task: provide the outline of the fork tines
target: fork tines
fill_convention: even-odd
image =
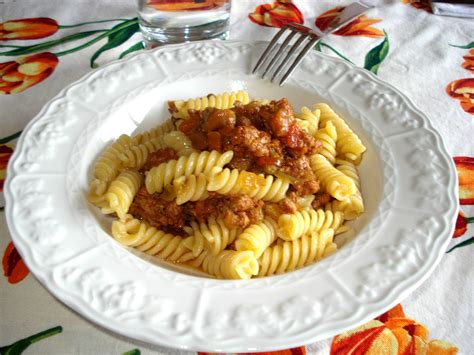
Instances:
[[[274,55],[264,70],[262,76],[263,79],[270,74],[272,83],[276,78],[288,64],[297,50],[306,40],[306,44],[296,57],[291,65],[282,77],[279,83],[280,86],[284,84],[289,77],[306,55],[314,46],[321,36],[320,34],[317,34],[311,29],[301,25],[292,23],[285,26],[276,34],[259,59],[253,71],[254,74],[271,56],[270,55],[275,48],[277,48]],[[290,32],[279,48],[277,47],[278,40],[282,37],[285,32]],[[295,40],[293,44],[290,44],[293,39],[299,33],[299,37]],[[272,71],[273,67],[277,70]]]

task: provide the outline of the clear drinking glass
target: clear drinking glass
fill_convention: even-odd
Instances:
[[[178,43],[199,40],[219,38],[220,39],[227,39],[229,31],[229,24],[231,5],[231,0],[138,0],[138,12],[140,27],[147,47],[151,48],[161,44]]]

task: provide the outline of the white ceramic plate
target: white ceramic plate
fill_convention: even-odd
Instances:
[[[23,133],[8,168],[8,179],[5,186],[6,216],[13,240],[31,271],[55,296],[88,319],[122,335],[165,346],[205,351],[264,351],[296,346],[327,338],[356,326],[380,314],[400,301],[429,275],[441,258],[453,231],[457,208],[457,182],[454,166],[439,135],[424,115],[400,92],[370,73],[346,62],[312,52],[287,85],[282,88],[248,74],[264,47],[263,43],[236,42],[202,42],[162,48],[107,65],[69,86],[44,107]],[[109,142],[123,133],[132,134],[151,128],[167,118],[166,103],[169,99],[186,98],[241,89],[247,90],[255,98],[288,98],[295,108],[326,101],[346,119],[368,147],[360,171],[367,212],[353,224],[355,239],[339,237],[340,251],[319,263],[284,275],[246,281],[222,281],[185,274],[174,268],[128,250],[113,240],[108,233],[110,222],[88,204],[85,197],[93,161]]]

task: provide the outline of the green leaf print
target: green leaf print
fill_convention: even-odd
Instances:
[[[98,66],[95,61],[100,55],[102,53],[106,51],[117,47],[126,42],[130,38],[137,32],[139,31],[139,27],[138,23],[135,18],[129,21],[129,26],[124,26],[128,23],[126,22],[121,23],[115,26],[110,30],[112,32],[108,37],[107,43],[97,50],[93,55],[90,60],[90,65],[93,69]],[[114,30],[120,27],[124,27],[119,31],[115,32]]]
[[[35,45],[27,46],[22,46],[18,48],[5,52],[1,52],[0,55],[9,56],[25,55],[44,51],[56,46],[69,42],[78,40],[100,33],[106,32],[108,30],[94,30],[92,31],[87,31],[78,33],[61,38],[56,40],[52,40],[41,43]]]
[[[474,48],[474,41],[466,45],[457,45],[449,44],[450,46],[464,49],[470,49]]]
[[[32,335],[26,338],[20,340],[8,346],[0,347],[0,355],[17,355],[22,354],[24,350],[34,343],[44,339],[62,332],[62,326],[56,326],[58,327],[51,328],[42,332]]]
[[[133,45],[126,50],[120,54],[119,59],[121,59],[125,57],[127,55],[133,52],[141,50],[145,48],[143,42],[141,41]]]
[[[124,353],[122,354],[125,355],[140,355],[141,353],[139,349],[133,349]]]
[[[449,253],[454,250],[458,248],[467,246],[474,243],[474,237],[471,237],[471,238],[464,241],[456,245],[446,252],[447,253]]]
[[[377,74],[380,65],[386,57],[389,51],[389,42],[388,37],[385,31],[384,32],[385,36],[383,42],[378,45],[370,50],[365,57],[365,61],[364,68],[376,74]]]

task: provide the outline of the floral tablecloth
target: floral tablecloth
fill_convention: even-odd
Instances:
[[[373,72],[406,93],[429,118],[443,137],[457,168],[461,209],[456,224],[455,234],[444,258],[429,279],[398,306],[359,328],[324,341],[280,352],[286,354],[470,354],[474,353],[473,327],[474,293],[473,243],[474,201],[474,20],[433,15],[426,0],[379,0],[377,8],[356,19],[319,43],[315,49],[346,60]],[[0,140],[0,252],[3,274],[0,278],[0,354],[97,354],[136,354],[179,353],[172,349],[156,347],[118,336],[90,323],[52,297],[29,272],[11,241],[4,217],[3,186],[9,160],[21,131],[47,101],[67,85],[97,67],[143,49],[135,12],[135,0],[79,1],[71,2],[56,0],[2,0],[0,4],[0,95]],[[291,21],[325,29],[349,1],[310,0],[250,1],[234,0],[231,19],[231,39],[269,40],[285,22]]]

